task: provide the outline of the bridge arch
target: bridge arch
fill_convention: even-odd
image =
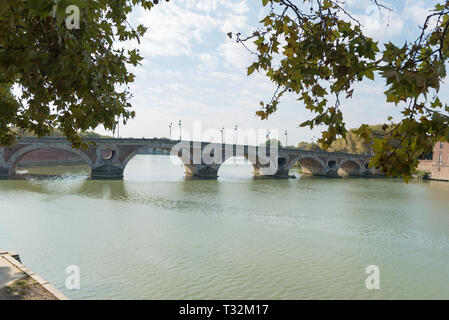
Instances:
[[[299,163],[299,166],[300,164],[302,170],[302,174],[311,175],[323,175],[321,176],[327,175],[327,167],[325,163],[321,159],[317,157],[305,156],[298,156],[290,163],[289,170],[293,167],[295,163]]]
[[[222,163],[217,166],[217,175],[220,176],[220,171],[221,175],[228,176],[236,174],[240,176],[249,176],[260,175],[259,169],[260,169],[258,165],[247,156],[241,156],[238,155],[234,156],[230,156],[225,159]],[[231,167],[234,162],[238,169],[233,168]]]
[[[119,149],[119,164],[123,171],[123,175],[126,175],[132,179],[153,179],[160,176],[167,176],[171,179],[177,179],[186,175],[190,175],[190,169],[188,165],[190,157],[186,155],[178,154],[173,153],[171,149],[165,146],[156,146],[150,143],[140,145]],[[171,168],[159,167],[160,163],[155,159],[140,159],[137,155],[148,156],[156,156],[160,155],[166,157],[165,162],[172,166]],[[172,159],[172,157],[177,157],[180,161]],[[141,165],[137,164],[142,161]],[[133,164],[129,165],[131,161]]]
[[[353,176],[358,176],[362,175],[363,169],[360,163],[354,160],[348,159],[341,162],[338,169],[337,174],[342,177]]]
[[[9,160],[9,167],[8,172],[9,176],[14,175],[18,165],[23,158],[28,154],[34,151],[41,150],[62,150],[70,152],[77,155],[85,161],[89,166],[92,170],[93,165],[93,161],[86,153],[81,150],[71,148],[71,146],[67,144],[68,145],[62,144],[57,144],[45,146],[36,144],[32,144],[20,149],[13,154]]]
[[[202,149],[194,148],[193,149],[189,141],[187,144],[180,144],[174,147],[170,147],[160,146],[154,147],[150,145],[146,145],[136,146],[133,151],[127,150],[121,161],[121,166],[124,172],[128,164],[133,158],[143,150],[150,149],[151,151],[160,150],[170,153],[166,156],[168,157],[174,156],[178,158],[184,169],[185,176],[196,176],[204,178],[216,178],[217,176],[218,169],[221,164],[208,164],[200,163],[203,155],[202,152],[210,152],[213,159],[213,151],[207,151],[207,148]],[[148,153],[149,155],[153,155],[153,153]]]

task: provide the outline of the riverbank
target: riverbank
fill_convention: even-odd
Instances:
[[[20,261],[20,257],[15,253],[0,250],[0,300],[67,300],[67,298],[47,281],[42,278],[23,265]]]

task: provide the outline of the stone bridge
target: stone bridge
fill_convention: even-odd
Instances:
[[[228,159],[234,157],[246,157],[254,167],[254,174],[282,178],[289,178],[289,171],[298,160],[304,174],[335,177],[340,176],[373,176],[375,171],[367,166],[371,156],[303,150],[288,148],[270,148],[242,145],[221,144],[191,141],[180,141],[164,139],[129,139],[95,138],[87,139],[90,144],[87,149],[72,149],[71,145],[65,138],[23,138],[14,145],[0,147],[0,178],[7,178],[15,175],[15,171],[22,158],[27,154],[36,150],[46,149],[71,151],[81,157],[91,168],[91,179],[122,179],[125,168],[128,162],[144,147],[167,150],[181,158],[185,168],[186,174],[202,178],[217,178],[220,166]]]

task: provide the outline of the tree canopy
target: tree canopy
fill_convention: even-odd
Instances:
[[[306,150],[319,151],[323,150],[320,144],[312,142],[305,142],[303,141],[298,143],[297,148],[302,150]]]
[[[373,154],[373,147],[371,143],[367,143],[365,139],[360,136],[357,129],[349,129],[347,133],[345,138],[337,138],[328,148],[324,148],[321,144],[312,142],[300,142],[297,147],[298,149],[307,150],[315,150],[319,151],[321,150],[329,152],[338,152],[352,154],[360,154],[369,155]],[[369,140],[370,142],[376,138],[383,138],[386,129],[383,125],[369,125],[368,128],[370,132],[371,136]],[[390,130],[394,128],[394,125],[388,125],[387,129]]]
[[[261,147],[265,147],[270,148],[270,146],[276,146],[277,144],[277,148],[283,148],[283,146],[281,142],[278,139],[274,138],[269,138],[265,143],[261,143],[260,145]]]
[[[127,70],[127,66],[137,66],[142,59],[137,49],[128,50],[119,47],[118,43],[130,40],[139,40],[147,30],[142,24],[133,29],[126,18],[137,5],[149,11],[157,1],[139,0],[98,0],[94,1],[74,0],[8,0],[0,2],[0,144],[6,145],[14,142],[21,132],[30,131],[39,136],[46,136],[57,128],[77,147],[83,144],[80,133],[95,128],[101,124],[107,129],[113,130],[119,117],[125,122],[135,115],[128,100],[131,96],[128,86],[134,79],[134,75]],[[22,92],[21,96],[14,96],[11,91],[13,85],[19,85]]]
[[[341,110],[342,100],[351,98],[358,82],[375,79],[376,74],[385,82],[385,102],[401,107],[403,119],[394,125],[391,118],[386,119],[382,136],[373,136],[368,125],[362,125],[356,133],[374,148],[374,156],[370,164],[391,176],[403,176],[406,180],[418,165],[418,156],[430,151],[436,141],[449,141],[449,107],[438,96],[441,83],[446,76],[446,64],[449,57],[449,1],[437,4],[429,16],[424,17],[420,27],[416,26],[419,36],[414,42],[397,44],[387,43],[381,46],[373,39],[365,35],[359,22],[344,8],[344,1],[336,0],[262,0],[262,5],[269,8],[269,14],[261,20],[259,28],[250,35],[235,34],[236,39],[255,55],[255,62],[248,67],[248,76],[255,71],[263,72],[276,86],[272,101],[260,102],[261,108],[256,114],[264,120],[277,110],[282,96],[287,92],[297,95],[297,100],[316,115],[312,119],[302,122],[300,126],[312,128],[323,125],[327,128],[318,142],[327,150],[338,137],[346,138],[347,132]],[[382,10],[391,10],[377,0],[371,0]],[[252,42],[256,48],[254,52],[248,45]]]

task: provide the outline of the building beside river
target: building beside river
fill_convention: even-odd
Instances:
[[[442,180],[449,181],[449,143],[445,143],[441,142],[436,144],[433,151],[433,154],[428,156],[421,160],[418,166],[418,170],[421,171],[429,172],[430,174],[429,178],[433,180]]]

